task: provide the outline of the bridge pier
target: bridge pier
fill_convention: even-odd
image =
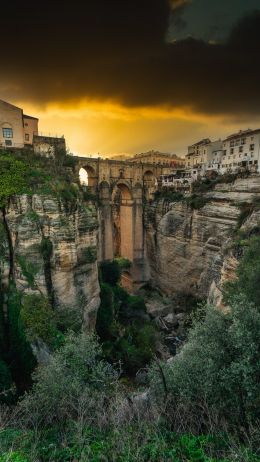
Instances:
[[[149,279],[147,268],[145,253],[145,244],[143,218],[143,209],[144,199],[151,200],[157,187],[157,178],[164,173],[169,173],[172,169],[168,166],[119,161],[97,158],[78,158],[77,169],[83,168],[87,172],[89,184],[88,185],[97,191],[99,199],[99,204],[98,208],[100,225],[99,236],[99,261],[112,260],[116,257],[121,256],[129,259],[132,264],[130,269],[125,276],[125,280],[129,286],[132,283],[133,291],[139,287]]]

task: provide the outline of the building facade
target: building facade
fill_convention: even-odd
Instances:
[[[24,120],[23,110],[11,104],[4,101],[0,100],[0,147],[5,148],[23,148],[25,144],[25,128],[28,129],[24,125],[25,121]]]
[[[221,174],[227,171],[231,172],[235,172],[242,168],[254,172],[259,172],[260,162],[260,129],[252,130],[248,129],[243,131],[241,130],[237,133],[231,135],[226,138],[223,142],[223,152],[221,166]]]
[[[35,153],[50,156],[54,155],[55,149],[61,149],[66,150],[66,143],[64,137],[55,137],[39,135],[38,128],[38,118],[27,115],[24,114],[22,109],[16,106],[2,100],[0,100],[0,149],[18,149],[29,148],[33,149]]]
[[[126,160],[132,162],[138,162],[156,164],[164,165],[169,167],[176,168],[180,168],[184,167],[184,163],[185,163],[184,159],[183,159],[179,157],[175,154],[166,153],[162,153],[158,151],[149,151],[149,152],[137,154],[133,157]]]
[[[206,172],[214,169],[215,170],[219,171],[222,157],[222,141],[220,140],[212,141],[206,138],[188,147],[188,153],[185,157],[185,165],[186,169],[190,170],[193,178],[196,179],[201,176],[205,176]]]

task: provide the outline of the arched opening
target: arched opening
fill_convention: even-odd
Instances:
[[[97,185],[97,178],[96,173],[93,167],[89,166],[85,166],[80,169],[79,174],[80,182],[82,186],[87,186],[93,188],[95,188]]]
[[[112,198],[113,231],[113,240],[114,252],[115,256],[120,257],[124,257],[133,262],[133,202],[131,193],[129,187],[124,183],[119,182],[115,187],[113,191]]]

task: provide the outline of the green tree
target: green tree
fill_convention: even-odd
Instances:
[[[244,255],[240,262],[238,266],[237,271],[238,280],[227,285],[227,296],[230,292],[230,294],[240,292],[244,293],[248,299],[260,307],[260,237],[254,237],[247,241],[248,245],[245,250]]]
[[[155,394],[161,398],[165,396],[165,390],[172,397],[175,403],[183,402],[189,405],[197,406],[198,413],[202,404],[206,402],[208,407],[234,425],[247,427],[249,423],[260,417],[260,392],[259,388],[260,372],[260,311],[243,295],[236,295],[230,301],[230,311],[226,314],[211,306],[207,307],[205,319],[197,322],[191,329],[188,342],[170,365],[161,364],[160,368],[156,363],[151,370],[151,383]],[[162,380],[162,370],[164,379]]]
[[[26,179],[27,175],[27,167],[25,163],[7,154],[2,154],[0,157],[0,207],[4,207],[7,201],[12,195],[21,193],[25,190],[27,183]]]
[[[100,294],[101,300],[100,306],[97,313],[96,328],[97,333],[102,340],[107,340],[111,338],[112,328],[113,323],[115,315],[114,304],[114,296],[112,288],[109,284],[103,283],[100,284],[101,290]]]
[[[57,327],[56,329],[55,315],[53,310],[50,305],[48,299],[43,296],[39,294],[31,294],[29,295],[24,295],[22,299],[20,314],[23,325],[26,333],[26,337],[28,341],[33,342],[41,339],[49,345],[53,345],[58,334]]]
[[[80,415],[89,422],[93,422],[99,415],[103,415],[104,410],[104,406],[114,388],[114,384],[117,376],[111,365],[102,360],[101,349],[94,336],[83,333],[77,335],[71,332],[65,339],[64,345],[58,350],[53,353],[47,365],[40,366],[34,375],[34,384],[31,392],[25,396],[21,403],[21,408],[24,412],[25,417],[30,421],[35,420],[42,423],[43,425],[58,421],[63,424],[72,418],[76,418]]]

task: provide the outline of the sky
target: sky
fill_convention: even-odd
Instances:
[[[0,98],[23,107],[25,113],[40,117],[40,132],[65,136],[69,148],[74,154],[110,156],[118,154],[132,154],[152,149],[186,155],[187,146],[203,138],[219,139],[239,129],[260,127],[260,88],[259,84],[260,64],[260,0],[87,0],[83,1],[54,0],[41,0],[37,2],[15,0],[1,4],[0,29],[0,39],[2,44],[2,57],[0,65]]]

